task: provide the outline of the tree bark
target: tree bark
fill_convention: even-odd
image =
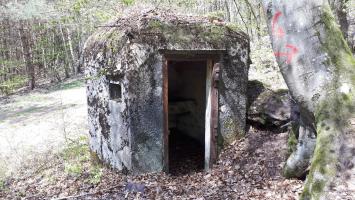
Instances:
[[[67,34],[67,38],[69,46],[70,53],[72,62],[72,68],[74,75],[77,75],[77,68],[75,67],[76,63],[75,60],[75,56],[73,48],[72,41],[71,32],[69,28],[66,28]]]
[[[284,176],[288,178],[303,178],[306,174],[311,161],[311,160],[316,143],[316,132],[314,124],[314,118],[310,119],[306,117],[313,116],[312,114],[305,113],[305,111],[301,111],[300,116],[297,133],[296,132],[296,137],[298,140],[296,151],[293,152],[288,159],[284,168]]]
[[[64,59],[62,60],[65,74],[65,78],[69,78],[70,76],[70,72],[69,72],[70,70],[68,64],[69,66],[68,52],[66,44],[66,38],[64,34],[62,26],[60,22],[58,22],[59,26],[58,28],[62,38],[61,37],[63,44],[62,42],[63,48],[64,49],[58,48],[62,52]],[[58,41],[58,44],[56,45],[60,46],[60,42],[62,41]]]
[[[354,100],[355,82],[355,60],[341,32],[331,11],[328,1],[324,0],[309,0],[287,1],[263,0],[263,3],[273,47],[280,69],[293,97],[299,105],[301,110],[301,127],[299,131],[299,135],[297,150],[290,157],[285,168],[294,174],[291,175],[297,177],[309,169],[309,172],[301,199],[329,199],[337,197],[355,198],[355,142],[354,123],[355,104]],[[312,163],[309,168],[305,163]],[[316,135],[316,142],[313,141]],[[311,144],[316,144],[315,148]]]
[[[2,69],[1,71],[0,69],[0,81],[5,81],[7,80],[6,73],[6,66],[4,62],[6,59],[5,52],[7,47],[6,38],[7,36],[5,30],[5,23],[1,22],[1,40],[2,40],[0,48],[1,53],[0,54],[0,65]]]
[[[29,40],[31,36],[30,35],[28,28],[30,27],[26,26],[25,22],[21,21],[23,22],[20,23],[19,32],[21,36],[21,40],[23,47],[24,58],[25,60],[27,72],[29,80],[29,87],[32,91],[35,87],[35,71],[32,59],[32,53]]]

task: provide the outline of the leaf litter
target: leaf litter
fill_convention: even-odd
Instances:
[[[28,167],[22,170],[19,176],[6,180],[5,186],[0,191],[0,198],[7,199],[128,199],[235,199],[245,200],[254,199],[290,200],[297,199],[303,187],[303,182],[299,180],[288,180],[282,177],[282,168],[286,160],[287,148],[287,132],[281,133],[276,133],[269,131],[263,131],[250,127],[246,137],[236,141],[221,152],[218,161],[210,172],[199,171],[175,176],[163,173],[155,173],[139,175],[128,175],[103,167],[99,183],[90,182],[90,167],[93,163],[88,160],[81,163],[83,171],[76,175],[66,173],[64,161],[60,156],[54,155],[46,158],[45,166],[41,165],[41,169]]]

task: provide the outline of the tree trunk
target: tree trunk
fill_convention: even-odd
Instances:
[[[0,70],[0,81],[6,81],[6,66],[4,61],[6,60],[5,51],[7,47],[6,40],[7,34],[6,36],[5,27],[5,23],[1,22],[1,33],[2,33],[1,37],[2,43],[1,41],[0,52],[1,50],[0,57],[0,65],[2,68],[2,70]],[[1,92],[1,87],[0,90]]]
[[[68,64],[69,66],[68,61],[69,61],[68,56],[68,51],[66,45],[66,41],[62,26],[60,22],[58,23],[59,25],[59,31],[62,37],[62,41],[60,41],[58,39],[58,44],[57,44],[59,47],[60,43],[60,42],[64,42],[61,44],[63,45],[63,49],[58,48],[61,50],[59,51],[62,51],[64,59],[62,60],[63,62],[65,74],[65,78],[69,78],[70,76],[70,72],[69,72],[70,70]]]
[[[69,46],[70,53],[72,62],[72,70],[75,76],[76,74],[77,76],[77,68],[75,67],[76,63],[75,60],[75,56],[72,43],[72,38],[71,34],[72,34],[69,28],[66,28],[67,34],[67,38]]]
[[[58,65],[59,54],[55,53],[57,52],[56,44],[57,42],[56,38],[55,27],[53,27],[51,31],[52,37],[52,43],[53,41],[52,50],[52,56],[54,57],[55,55],[55,59],[53,58],[53,62],[51,64],[51,70],[53,73],[51,79],[52,77],[53,83],[56,79],[58,81],[56,82],[61,82],[61,77],[59,71],[57,70],[59,63]]]
[[[298,140],[296,151],[293,152],[288,159],[284,168],[284,176],[288,178],[303,178],[306,174],[311,161],[311,160],[316,143],[316,131],[315,129],[313,115],[308,113],[304,110],[300,110],[300,117],[297,133],[295,133]],[[310,119],[306,117],[313,117]]]
[[[29,39],[30,39],[30,35],[29,30],[25,30],[29,28],[24,22],[22,22],[20,23],[19,32],[21,36],[21,40],[23,47],[24,58],[25,60],[26,66],[26,70],[28,75],[29,81],[29,87],[32,91],[34,89],[35,85],[35,71],[34,66],[32,60],[32,54]]]
[[[276,1],[264,0],[263,3],[273,47],[281,71],[293,97],[299,105],[301,110],[301,127],[299,131],[299,143],[296,151],[290,157],[285,167],[285,171],[292,177],[299,177],[309,168],[309,172],[301,199],[329,199],[342,196],[342,199],[355,198],[355,135],[354,131],[355,95],[355,61],[349,48],[331,12],[328,1],[322,0]],[[310,169],[305,163],[311,163]],[[313,141],[316,135],[316,142]]]

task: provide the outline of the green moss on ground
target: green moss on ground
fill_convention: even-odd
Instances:
[[[298,140],[296,135],[297,135],[296,131],[298,131],[299,126],[295,127],[292,127],[292,128],[289,132],[287,144],[287,156],[285,157],[290,157],[292,153],[296,151],[297,149]],[[297,177],[294,173],[294,170],[290,170],[287,166],[287,164],[286,162],[283,168],[283,172],[282,172],[284,177],[288,178],[292,178]]]
[[[289,133],[287,144],[288,151],[287,152],[287,157],[289,157],[295,150],[296,152],[297,147],[298,139],[297,141],[296,135],[293,130],[290,130]]]
[[[72,81],[62,83],[54,86],[50,89],[52,91],[67,90],[83,87],[85,84],[85,79],[80,79]]]

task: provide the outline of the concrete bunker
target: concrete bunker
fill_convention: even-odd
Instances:
[[[208,18],[175,14],[162,10],[152,10],[121,18],[101,28],[88,39],[85,48],[85,58],[89,119],[90,148],[101,160],[116,169],[128,172],[138,173],[164,171],[174,173],[187,173],[191,170],[210,169],[217,158],[218,152],[245,132],[247,79],[249,63],[249,41],[247,36],[232,26],[221,22],[210,22]]]

